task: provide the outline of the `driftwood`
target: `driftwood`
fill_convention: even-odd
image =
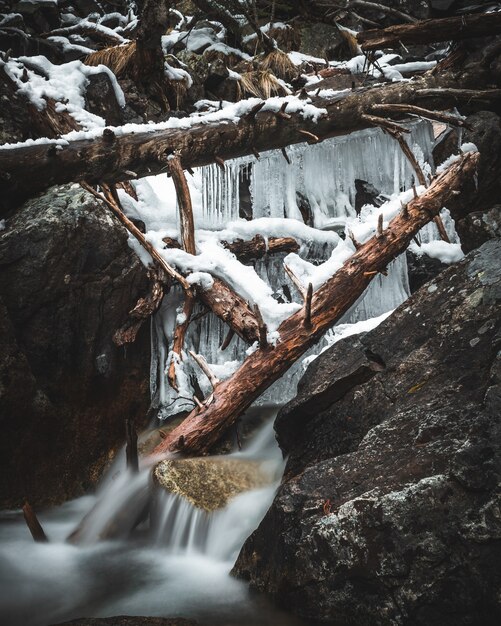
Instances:
[[[438,19],[431,19],[409,24],[401,24],[382,29],[365,30],[357,34],[357,40],[363,51],[367,51],[387,48],[398,47],[403,44],[424,44],[444,41],[457,40],[501,34],[501,12],[484,14],[474,14]]]
[[[472,70],[460,77],[452,72],[437,75],[429,74],[407,83],[396,83],[368,89],[359,89],[339,97],[329,99],[311,96],[312,103],[327,110],[316,122],[303,118],[302,113],[290,113],[290,119],[285,120],[275,112],[259,110],[264,106],[264,101],[254,107],[236,123],[232,121],[217,123],[197,123],[186,129],[169,129],[152,132],[148,130],[117,136],[109,129],[105,129],[104,135],[93,140],[73,140],[59,150],[50,145],[23,146],[0,150],[0,198],[6,209],[16,206],[18,202],[55,184],[85,181],[92,184],[117,182],[167,171],[169,159],[175,152],[185,169],[217,162],[224,167],[224,160],[303,142],[309,137],[316,141],[339,135],[343,135],[372,125],[364,116],[377,104],[417,104],[429,98],[437,108],[446,108],[457,101],[459,92],[470,90],[468,97],[469,102],[475,99],[476,89],[485,87],[490,79],[488,73],[481,74]],[[480,94],[481,98],[499,97],[498,90],[483,90]]]
[[[23,507],[23,512],[24,518],[32,536],[35,542],[42,543],[48,542],[48,539],[35,513],[30,504],[26,502]]]
[[[115,332],[113,337],[113,341],[118,347],[135,341],[138,332],[143,323],[153,314],[157,311],[162,301],[163,297],[169,288],[163,271],[159,269],[151,268],[148,273],[150,280],[150,291],[147,296],[139,299],[135,307],[129,313],[130,318],[124,326]]]
[[[423,195],[410,201],[405,210],[391,221],[388,228],[364,243],[326,283],[317,290],[311,300],[309,325],[305,324],[305,309],[300,310],[281,324],[279,328],[280,339],[275,347],[260,348],[248,357],[239,369],[230,378],[216,385],[212,402],[202,409],[198,407],[156,447],[155,453],[181,451],[185,454],[207,453],[220,437],[251,404],[322,336],[350,307],[363,292],[378,272],[384,272],[388,264],[406,249],[412,239],[426,223],[432,220],[447,203],[454,198],[474,173],[479,159],[478,153],[469,153],[454,163],[449,170],[437,177]]]
[[[207,289],[196,289],[197,296],[202,303],[231,327],[237,335],[250,344],[259,338],[259,328],[254,314],[249,305],[240,295],[235,292],[221,278],[213,277],[213,285]],[[146,239],[144,235],[124,214],[120,208],[116,195],[112,192],[111,188],[104,184],[102,186],[106,196],[100,194],[85,182],[81,186],[98,199],[104,202],[125,227],[139,242],[142,246],[151,256],[154,262],[169,276],[179,282],[187,293],[194,289],[179,272],[166,262],[158,252]]]

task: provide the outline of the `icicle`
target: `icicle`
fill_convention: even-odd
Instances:
[[[410,188],[415,173],[395,139],[376,127],[349,135],[333,138],[312,146],[306,143],[288,147],[286,161],[281,150],[262,153],[259,160],[252,156],[226,161],[223,168],[213,165],[201,168],[201,206],[196,208],[197,227],[215,230],[224,227],[231,221],[240,219],[240,188],[249,181],[252,206],[252,218],[273,217],[311,220],[316,228],[336,231],[343,235],[347,219],[355,218],[356,178],[373,185],[382,195],[388,196]],[[380,316],[401,304],[409,295],[406,255],[402,255],[388,267],[388,276],[377,275],[362,298],[348,312],[342,321],[353,323]],[[212,314],[208,313],[189,326],[185,347],[203,355],[216,372],[233,372],[236,363],[243,360],[248,346],[238,337],[234,337],[226,350],[221,351],[220,347],[227,333],[227,326]],[[159,362],[151,368],[155,373],[152,389],[164,416],[191,408],[188,401],[181,399],[179,395],[192,398],[193,389],[178,395],[168,385],[163,374],[168,365],[171,317],[177,305],[172,303],[161,310],[163,325],[159,332],[158,322],[154,324],[156,337],[154,353]],[[283,270],[283,255],[265,256],[255,264],[256,273],[270,285],[276,297],[301,303],[301,298],[289,285]],[[296,383],[303,372],[302,363],[297,363],[259,399],[258,404],[283,402],[294,395]],[[427,161],[433,170],[432,152],[433,138],[431,124],[421,121],[410,123],[409,141],[420,161]],[[300,256],[316,265],[328,259],[332,251],[332,245],[302,244]],[[206,378],[187,359],[181,366],[186,384],[195,377],[203,394],[209,395],[212,391]],[[421,233],[422,241],[437,239],[436,226],[430,223]],[[446,228],[454,242],[454,225],[444,212]],[[317,354],[326,343],[324,339],[310,351],[309,355]]]

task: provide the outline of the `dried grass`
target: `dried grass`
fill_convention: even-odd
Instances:
[[[263,57],[259,62],[260,68],[264,71],[271,71],[276,77],[288,82],[290,82],[296,78],[299,73],[297,68],[286,53],[279,49],[276,49]]]
[[[291,93],[277,78],[270,70],[255,70],[247,72],[241,74],[241,78],[238,82],[238,99],[249,97],[255,97],[265,99],[275,96],[285,96]]]
[[[90,54],[84,59],[84,63],[91,66],[96,66],[102,64],[111,69],[118,78],[132,77],[136,71],[136,43],[133,41],[123,45],[108,47]]]

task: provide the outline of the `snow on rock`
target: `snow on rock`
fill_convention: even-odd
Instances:
[[[85,92],[89,76],[102,73],[108,74],[113,85],[118,103],[123,107],[125,103],[125,97],[112,71],[104,65],[99,65],[94,67],[88,66],[77,60],[59,65],[52,64],[46,56],[19,57],[2,64],[5,71],[18,87],[18,92],[28,98],[33,105],[39,110],[43,110],[46,106],[46,99],[50,98],[57,102],[56,111],[66,111],[82,126],[84,134],[90,130],[101,134],[105,123],[104,119],[85,110]],[[28,140],[24,145],[31,145],[39,143],[54,143],[62,146],[68,142],[64,139],[50,140],[45,138],[34,140]],[[19,144],[4,144],[3,148]],[[23,76],[26,72],[29,80],[24,80]],[[73,131],[79,133],[83,131]]]
[[[408,248],[418,257],[425,255],[437,259],[444,263],[449,264],[460,261],[464,256],[464,254],[459,243],[450,243],[440,240],[423,243],[419,246],[413,242]]]

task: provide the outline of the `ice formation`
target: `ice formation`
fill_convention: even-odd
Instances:
[[[316,289],[334,273],[353,252],[353,246],[347,235],[348,229],[362,242],[374,234],[379,213],[383,214],[385,225],[401,209],[401,201],[411,200],[414,174],[398,143],[378,129],[369,129],[349,135],[331,139],[315,145],[301,144],[287,148],[287,161],[281,151],[270,151],[259,158],[245,157],[226,162],[224,170],[215,165],[200,168],[190,180],[195,214],[197,253],[195,258],[179,250],[162,249],[163,236],[178,236],[175,194],[171,182],[157,177],[137,184],[139,202],[127,199],[126,210],[146,222],[148,239],[159,248],[166,259],[180,269],[193,271],[198,282],[211,274],[223,277],[252,304],[257,303],[268,326],[270,341],[281,341],[277,329],[282,320],[299,308],[300,298],[284,273],[284,254],[271,255],[255,262],[254,266],[244,266],[219,243],[260,234],[264,236],[292,236],[302,245],[298,254],[289,254],[285,261],[305,283],[311,282]],[[168,384],[166,374],[171,358],[178,358],[169,351],[176,319],[182,309],[183,294],[173,289],[153,320],[151,385],[154,402],[162,418],[192,408],[194,391],[198,385],[205,396],[211,393],[209,381],[187,354],[189,349],[202,354],[221,378],[229,377],[253,348],[236,337],[223,353],[220,348],[229,328],[211,313],[202,316],[190,325],[182,360],[177,360],[179,391],[175,392]],[[387,276],[378,275],[360,299],[342,319],[340,324],[354,324],[385,316],[409,296],[406,256],[402,255],[389,266]],[[432,128],[427,122],[417,121],[409,125],[408,141],[425,172],[432,173]],[[303,370],[300,361],[260,398],[262,405],[283,402],[294,394],[296,383]],[[379,206],[361,205],[357,195],[357,180],[375,188]],[[426,245],[438,238],[436,227],[430,223],[418,236]],[[327,337],[305,355],[306,363],[334,340],[335,335]],[[447,210],[442,215],[453,244],[458,242]],[[160,196],[160,204],[153,199]]]

